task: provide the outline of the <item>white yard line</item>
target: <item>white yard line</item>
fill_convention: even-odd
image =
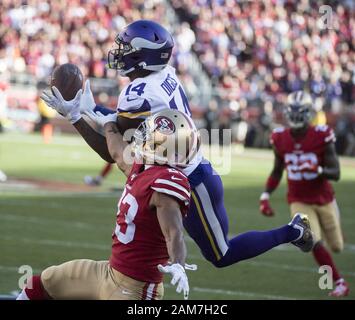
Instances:
[[[293,297],[276,295],[272,295],[261,293],[252,292],[248,291],[249,292],[237,290],[228,290],[218,289],[199,287],[193,287],[190,289],[192,293],[193,292],[210,294],[219,295],[236,296],[245,297],[246,299],[251,298],[257,299],[280,300],[297,300],[297,298]],[[3,299],[10,299],[15,297],[17,295],[11,294],[2,294],[4,295],[0,295],[0,300]],[[164,284],[165,288],[172,288],[172,286],[167,284]]]
[[[311,273],[317,273],[317,267],[312,268],[310,267],[297,266],[297,265],[282,264],[264,261],[258,261],[250,259],[238,263],[245,264],[247,264],[254,267],[261,268],[265,268],[265,267],[274,269],[279,270],[286,270],[294,272]],[[195,260],[206,261],[202,256],[196,255],[188,255],[188,259]],[[342,275],[355,278],[355,272],[341,270]]]
[[[97,230],[98,227],[103,229],[107,229],[105,227],[101,227],[96,225],[79,221],[68,221],[68,222],[60,220],[54,219],[49,219],[41,217],[28,216],[22,215],[13,215],[0,213],[0,220],[17,221],[22,222],[39,224],[48,226],[51,225],[57,225],[59,224],[64,226],[82,229],[86,229]],[[286,244],[273,248],[272,250],[284,251],[291,252],[295,252],[299,250],[287,244]],[[345,246],[344,251],[351,254],[355,252],[355,244],[347,243]],[[185,239],[188,242],[194,242],[194,240],[188,236],[186,236]],[[234,237],[237,235],[229,235],[229,239]],[[55,207],[55,205],[52,206]]]
[[[21,215],[12,215],[0,213],[0,220],[10,221],[14,221],[38,224],[48,226],[53,225],[57,225],[55,226],[61,225],[66,227],[73,228],[92,230],[97,230],[98,228],[105,229],[107,228],[79,221],[64,221],[56,219],[49,219],[41,217],[29,216]],[[283,251],[290,252],[296,252],[297,249],[287,244],[273,248],[273,250]],[[355,254],[355,244],[347,243],[344,247],[344,252],[351,254]],[[195,242],[188,236],[184,239],[188,242]],[[229,238],[232,238],[236,235],[230,235]]]
[[[9,266],[1,266],[0,264],[0,272],[14,272],[19,274],[19,276],[23,275],[18,272],[19,271],[19,267]],[[43,270],[37,269],[36,268],[34,269],[33,270],[34,273],[38,273],[42,271]]]
[[[262,293],[250,292],[230,290],[217,289],[198,287],[192,287],[192,291],[196,292],[212,294],[228,295],[233,296],[241,296],[249,298],[258,298],[276,300],[297,300],[297,298],[285,296],[273,295],[266,294]]]
[[[61,247],[77,248],[86,249],[91,249],[107,251],[110,250],[110,242],[106,245],[84,243],[80,242],[62,241],[46,239],[36,240],[38,239],[25,238],[13,237],[5,236],[1,236],[0,239],[6,241],[17,241],[22,243],[40,245],[48,246]]]
[[[40,145],[44,146],[42,137],[40,135],[4,134],[0,136],[0,142],[14,143],[14,142],[30,144],[36,145]],[[271,151],[272,150],[264,149],[257,150],[253,149],[246,149],[241,153],[232,147],[232,154],[242,158],[258,159],[265,160],[273,160],[273,155]],[[60,146],[86,146],[84,140],[80,137],[73,136],[69,135],[62,135],[64,136],[55,135],[51,145]],[[355,166],[355,159],[351,157],[345,157],[341,156],[340,159],[343,165]],[[212,154],[216,149],[216,153],[220,148],[216,147],[212,149]],[[204,148],[208,148],[208,146],[204,146]]]
[[[91,224],[83,222],[75,221],[64,221],[56,219],[47,219],[38,217],[30,216],[22,216],[18,215],[14,216],[6,214],[0,214],[0,220],[16,222],[32,223],[36,225],[41,225],[48,226],[53,225],[58,226],[62,226],[66,228],[73,228],[90,230],[105,229],[104,227]]]
[[[89,244],[80,242],[62,241],[46,239],[37,240],[35,239],[14,237],[0,236],[0,240],[16,241],[28,244],[41,245],[48,246],[73,248],[90,249],[106,251],[106,252],[110,250],[110,243],[104,244]],[[287,264],[282,264],[265,261],[248,260],[239,263],[246,264],[258,268],[270,268],[278,270],[285,270],[294,272],[307,273],[317,273],[317,268],[315,267],[313,268]],[[188,258],[192,260],[207,261],[200,255],[189,255]],[[355,278],[355,272],[342,270],[342,275]]]
[[[237,290],[228,290],[211,288],[197,287],[192,287],[191,290],[193,292],[205,293],[209,294],[222,295],[235,296],[239,296],[247,298],[252,298],[280,300],[294,300],[297,298],[292,297],[275,295],[263,294],[265,293],[248,292]],[[18,273],[20,277],[22,275],[18,271],[18,267],[8,266],[0,266],[0,272],[9,272],[14,273],[12,272]],[[2,297],[3,298],[10,298],[12,295],[0,295],[0,301]],[[40,272],[42,270],[34,269],[33,272],[36,273]],[[165,287],[172,288],[172,286],[167,284]]]
[[[28,191],[22,193],[21,197],[32,197],[36,196],[41,197],[41,196],[60,197],[75,198],[80,197],[84,198],[91,197],[99,198],[116,197],[123,191],[116,191],[98,192],[76,191],[64,191],[66,192],[58,191],[47,191],[39,189],[35,191],[26,192]],[[12,190],[3,190],[2,191],[0,187],[0,196],[12,195],[16,196],[20,195],[19,194],[14,187]],[[23,191],[25,190],[20,190]]]
[[[43,142],[43,138],[41,136],[37,135],[8,135],[4,134],[0,139],[0,142],[17,143],[21,143],[37,145],[45,146]],[[51,145],[60,146],[84,146],[86,145],[84,140],[79,137],[71,136],[55,136],[52,142],[51,141]]]
[[[233,290],[228,290],[211,288],[197,287],[191,287],[190,290],[191,292],[195,292],[211,294],[223,295],[236,296],[240,296],[248,298],[262,299],[281,300],[297,300],[297,298],[293,297],[275,295],[271,295],[262,293],[250,292],[251,291],[245,292],[247,291]],[[165,289],[166,288],[173,288],[171,289],[175,288],[169,284],[164,284]]]
[[[271,249],[273,250],[289,252],[296,252],[300,250],[289,244],[283,244]],[[344,252],[351,254],[355,254],[355,244],[347,243],[345,244],[344,245]],[[194,243],[194,241],[193,239],[189,237],[185,237],[185,241]],[[231,239],[237,235],[229,235],[228,238]]]

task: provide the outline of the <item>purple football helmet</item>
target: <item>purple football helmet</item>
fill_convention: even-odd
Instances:
[[[172,36],[166,29],[157,23],[149,20],[138,20],[128,25],[119,33],[115,39],[115,44],[108,54],[108,68],[117,69],[121,75],[126,75],[131,72],[136,70],[143,69],[153,71],[158,71],[163,69],[167,64],[171,56],[174,43]]]

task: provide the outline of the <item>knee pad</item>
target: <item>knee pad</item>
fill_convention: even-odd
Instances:
[[[43,286],[45,289],[52,286],[55,281],[55,272],[56,266],[51,266],[44,270],[41,274],[41,282]]]

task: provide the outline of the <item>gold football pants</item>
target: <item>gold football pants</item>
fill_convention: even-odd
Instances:
[[[108,261],[96,261],[85,259],[80,259],[67,262],[57,266],[52,266],[44,270],[41,275],[41,281],[45,290],[54,299],[64,299],[69,300],[71,299],[84,300],[159,300],[163,298],[164,289],[163,288],[163,283],[153,283],[141,282],[124,275],[111,267]]]
[[[337,252],[342,251],[344,246],[342,233],[340,221],[339,211],[335,200],[325,205],[311,205],[299,202],[291,203],[290,208],[292,218],[297,212],[303,213],[307,215],[310,221],[311,228],[314,234],[316,243],[322,239],[324,239],[332,251]]]

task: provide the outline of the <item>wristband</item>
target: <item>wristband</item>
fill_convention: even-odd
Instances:
[[[271,195],[267,192],[263,192],[260,197],[261,202],[262,201],[265,200],[269,200],[270,196]]]
[[[318,166],[317,171],[318,175],[322,175],[323,171],[324,171],[323,168],[324,167]]]

